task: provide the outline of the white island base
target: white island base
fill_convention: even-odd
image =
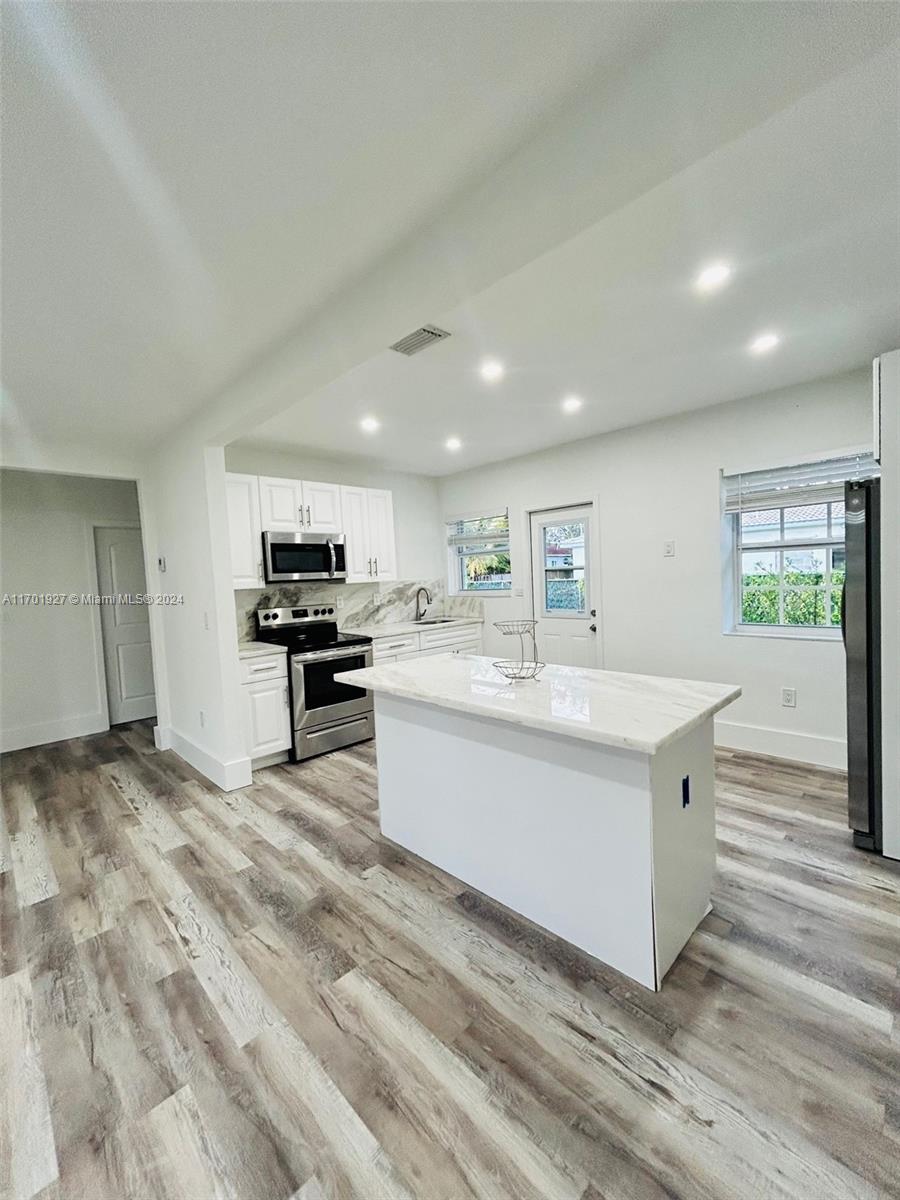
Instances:
[[[712,718],[654,755],[596,745],[383,695],[375,697],[381,831],[385,836],[649,988],[658,989],[665,974],[709,908],[715,853]],[[682,780],[689,778],[689,803],[683,808]]]
[[[484,658],[458,657],[452,662],[439,658],[380,666],[341,676],[374,691],[381,831],[386,837],[649,988],[659,990],[665,974],[709,908],[715,860],[713,713],[740,694],[734,686],[550,667],[539,682],[505,683]]]

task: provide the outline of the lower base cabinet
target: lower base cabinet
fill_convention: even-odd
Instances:
[[[438,626],[398,637],[375,638],[373,642],[373,665],[442,654],[482,654],[481,629],[479,625],[464,626],[444,627]]]
[[[291,725],[285,655],[272,656],[242,661],[242,697],[246,751],[252,761],[288,751],[291,744]]]

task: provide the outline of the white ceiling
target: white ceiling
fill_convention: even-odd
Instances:
[[[421,313],[453,334],[410,360],[387,350],[260,426],[248,443],[373,456],[385,467],[440,475],[593,434],[815,378],[866,363],[876,354],[899,344],[900,244],[898,233],[897,81],[900,62],[896,46],[845,74],[488,289],[451,313]],[[733,279],[719,294],[700,297],[691,285],[700,266],[722,258],[734,265]],[[497,356],[508,366],[505,380],[489,387],[475,370],[483,355]],[[781,346],[765,358],[747,354],[749,340],[769,328],[781,334]],[[560,400],[572,391],[584,397],[585,407],[574,417],[561,414]],[[369,413],[383,422],[376,436],[361,433],[357,421]],[[442,445],[449,434],[463,439],[463,450],[451,454]]]
[[[324,310],[338,331],[364,276],[384,282],[384,307],[417,308],[423,293],[388,268],[408,243],[426,241],[458,197],[477,196],[480,242],[521,224],[520,269],[481,291],[498,269],[474,285],[477,238],[461,236],[443,269],[456,277],[443,297],[469,296],[454,312],[424,311],[415,319],[442,323],[454,336],[410,361],[386,350],[312,395],[283,369],[272,392],[292,406],[254,431],[252,441],[325,453],[363,455],[393,467],[436,474],[854,366],[896,341],[897,233],[897,5],[675,3],[113,3],[3,5],[3,427],[32,438],[143,452],[240,381],[244,397]],[[689,288],[697,267],[718,256],[734,262],[735,279],[723,294],[700,301]],[[571,221],[558,178],[557,133],[573,129],[588,153],[563,180],[572,194]],[[516,202],[492,183],[523,146],[533,171]],[[501,387],[486,389],[473,370],[483,352],[503,357],[510,371]],[[772,325],[784,343],[768,360],[747,358],[748,338]],[[540,192],[562,202],[525,236],[530,198]],[[584,411],[563,421],[558,400],[569,390],[585,396]],[[377,438],[363,438],[357,420],[370,411],[384,422]],[[327,346],[319,379],[348,366]],[[442,448],[449,433],[466,442],[455,457]],[[357,304],[373,346],[373,312]],[[534,259],[576,228],[585,232]]]
[[[436,208],[483,176],[586,85],[597,86],[685,15],[672,4],[420,3],[111,3],[68,4],[4,4],[3,85],[4,384],[6,417],[33,435],[146,447],[185,418],[366,267],[419,227]]]

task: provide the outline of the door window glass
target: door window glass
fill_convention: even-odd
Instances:
[[[586,565],[586,520],[577,520],[571,522],[543,526],[542,551],[544,578],[544,605],[546,613],[584,614],[587,608],[585,571]]]

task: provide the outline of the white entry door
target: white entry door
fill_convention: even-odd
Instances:
[[[148,614],[146,604],[109,603],[100,608],[110,721],[111,725],[153,716],[156,711]],[[147,593],[140,529],[125,527],[95,529],[95,538],[99,591],[102,596],[139,595]]]
[[[598,661],[596,612],[592,600],[590,552],[592,508],[588,506],[532,513],[531,520],[533,611],[537,624],[538,653],[542,661],[552,664],[595,667]]]

